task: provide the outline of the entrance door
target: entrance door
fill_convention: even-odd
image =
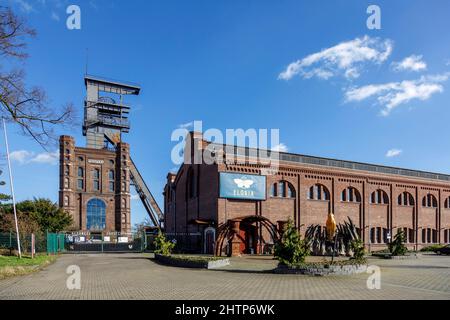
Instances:
[[[250,225],[252,224],[241,223],[239,237],[241,238],[240,251],[241,254],[254,254],[256,253],[257,245],[257,230],[256,226]]]

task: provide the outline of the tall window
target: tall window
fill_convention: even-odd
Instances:
[[[109,182],[109,190],[110,192],[114,192],[115,188],[114,173],[114,171],[113,170],[109,170],[108,174]]]
[[[99,199],[91,199],[87,204],[87,224],[86,226],[88,230],[93,231],[103,231],[106,227],[106,206],[104,202]]]
[[[386,192],[380,189],[378,189],[371,194],[370,201],[373,204],[389,204],[389,198]]]
[[[81,167],[78,168],[78,172],[77,189],[79,190],[83,190],[84,188],[84,169]]]
[[[100,171],[99,169],[95,169],[92,171],[93,185],[93,190],[95,191],[99,191],[100,189]]]
[[[380,243],[378,244],[387,243],[388,241],[387,236],[388,230],[387,228],[379,227],[372,227],[370,230],[370,239],[371,243]]]
[[[316,185],[310,187],[307,197],[310,200],[319,200],[326,201],[330,200],[330,195],[328,189],[324,186],[320,184],[316,184]]]
[[[422,243],[437,243],[437,230],[430,228],[426,228],[422,229]]]
[[[450,209],[450,197],[447,197],[444,202],[444,208],[449,209]]]
[[[64,196],[64,206],[69,206],[70,202],[69,201],[69,196],[65,195],[67,196]]]
[[[398,205],[403,206],[414,206],[415,204],[414,198],[410,193],[405,191],[398,196]]]
[[[344,189],[341,194],[341,201],[346,202],[351,202],[360,203],[361,201],[361,197],[359,191],[353,187],[349,187],[345,189]]]
[[[433,208],[437,208],[438,206],[437,200],[435,196],[431,194],[427,194],[429,195],[424,196],[422,202],[422,206],[425,207]]]

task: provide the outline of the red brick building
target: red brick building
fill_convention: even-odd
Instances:
[[[263,222],[268,221],[274,226],[289,219],[293,220],[302,233],[312,224],[325,225],[328,213],[333,212],[338,223],[350,217],[359,228],[363,240],[370,250],[378,250],[386,247],[391,235],[395,235],[397,228],[406,231],[408,248],[420,248],[433,243],[450,243],[450,175],[441,174],[354,162],[314,157],[288,153],[279,153],[279,169],[274,171],[267,166],[249,161],[249,148],[232,147],[232,153],[219,147],[212,157],[222,156],[223,162],[192,164],[196,154],[201,154],[211,143],[203,140],[201,133],[191,133],[185,149],[185,162],[176,174],[169,173],[164,192],[165,229],[169,237],[176,237],[179,242],[178,247],[189,251],[213,253],[218,230],[229,221],[236,221],[239,242],[234,250],[238,250],[242,253],[263,253],[274,242]],[[220,173],[239,174],[245,179],[256,176],[265,176],[265,199],[238,199],[220,197],[221,188]],[[225,244],[224,253],[230,253],[232,244]]]
[[[60,136],[60,187],[59,198],[60,206],[72,215],[74,222],[73,229],[78,231],[101,232],[119,232],[123,234],[131,233],[130,208],[130,167],[129,144],[120,142],[115,150],[76,147],[74,139],[69,136]]]

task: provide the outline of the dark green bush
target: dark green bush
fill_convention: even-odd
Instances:
[[[284,232],[282,237],[275,245],[274,253],[276,258],[279,260],[280,264],[290,266],[305,262],[306,257],[310,254],[309,244],[306,240],[302,240],[299,232],[291,220],[290,219]]]

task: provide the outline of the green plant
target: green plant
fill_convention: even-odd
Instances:
[[[275,245],[274,251],[275,257],[279,260],[280,264],[290,266],[295,265],[300,263],[304,263],[305,259],[310,253],[310,243],[306,240],[302,240],[299,232],[292,221],[293,220],[289,220],[286,228],[281,238]]]
[[[158,234],[155,238],[155,249],[156,247],[155,253],[160,254],[166,256],[170,256],[175,246],[175,242],[166,239],[165,235],[159,230]]]
[[[406,246],[403,244],[406,242],[406,238],[405,234],[402,230],[398,230],[397,234],[395,235],[394,240],[390,243],[388,245],[389,250],[392,255],[395,256],[401,256],[406,254],[407,250]]]
[[[436,245],[431,245],[423,248],[419,251],[423,252],[435,252],[435,251],[444,247],[444,245],[434,244]]]
[[[364,245],[363,241],[359,239],[356,239],[350,242],[351,251],[352,250],[353,252],[353,257],[355,260],[359,261],[364,259],[365,251]]]
[[[305,237],[311,245],[311,249],[314,255],[330,255],[334,252],[335,255],[343,255],[352,256],[352,242],[360,239],[358,230],[356,226],[349,217],[348,220],[338,224],[335,238],[331,241],[328,239],[326,230],[327,229],[319,225],[312,225],[307,228]]]

